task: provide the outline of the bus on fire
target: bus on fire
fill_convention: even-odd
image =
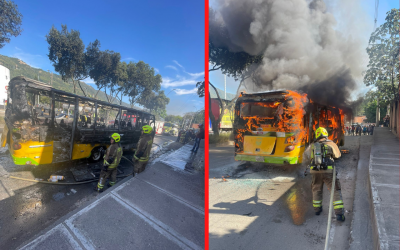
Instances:
[[[294,91],[285,90],[287,91],[275,91],[259,93],[242,93],[236,102],[235,106],[234,123],[233,127],[235,144],[235,160],[240,161],[245,161],[262,162],[276,164],[298,164],[302,163],[305,149],[313,140],[314,135],[313,131],[320,126],[326,128],[329,133],[329,139],[333,141],[340,146],[344,146],[344,114],[342,110],[335,107],[318,104],[307,98],[306,94],[301,94]]]
[[[121,136],[120,144],[124,150],[131,150],[135,148],[141,135],[141,129],[143,125],[151,125],[154,132],[155,120],[155,115],[135,109],[109,103],[91,98],[81,96],[56,89],[37,81],[23,77],[14,77],[9,84],[8,103],[5,118],[5,125],[1,139],[1,147],[8,145],[9,151],[16,165],[38,165],[87,158],[93,161],[100,160],[109,144],[111,134],[118,132]]]

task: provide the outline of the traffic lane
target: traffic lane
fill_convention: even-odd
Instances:
[[[169,143],[174,142],[177,140],[177,136],[165,135],[160,134],[156,134],[153,141],[153,144],[157,144],[157,145],[161,146],[165,143]]]
[[[2,174],[7,173],[11,175],[30,179],[39,178],[48,178],[52,174],[62,175],[66,176],[65,182],[74,182],[73,177],[69,170],[72,167],[77,168],[83,168],[90,167],[95,169],[101,166],[101,163],[90,163],[84,160],[60,164],[55,164],[43,166],[17,166],[13,164],[10,156],[4,154],[0,156],[0,230],[0,249],[14,249],[20,245],[23,241],[27,240],[39,231],[44,229],[56,220],[78,207],[83,203],[96,197],[99,194],[93,190],[98,182],[68,186],[62,185],[40,184],[7,178]],[[121,167],[126,175],[131,173],[132,166],[127,161],[121,160]]]
[[[322,249],[324,245],[328,212],[329,193],[325,186],[324,197],[324,210],[321,216],[315,216],[312,206],[311,175],[304,177],[304,166],[288,166],[284,167],[270,166],[258,163],[248,164],[232,164],[223,166],[219,165],[223,160],[230,161],[229,156],[233,158],[233,147],[219,147],[210,149],[210,236],[210,249],[249,249],[254,248],[283,249],[295,248],[300,249]],[[346,138],[346,146],[342,149],[350,149],[350,154],[344,155],[337,163],[342,184],[342,191],[346,208],[349,212],[345,222],[341,224],[333,220],[334,231],[331,235],[336,245],[330,249],[347,249],[350,232],[352,201],[354,194],[354,183],[356,165],[358,158],[358,138]]]
[[[13,163],[11,158],[8,153],[2,153],[0,156],[0,229],[0,249],[14,249],[22,242],[30,238],[37,232],[47,227],[56,220],[78,207],[87,200],[90,200],[99,194],[93,191],[97,183],[96,182],[70,186],[43,184],[39,184],[32,182],[28,182],[7,178],[1,175],[7,174],[29,179],[33,179],[37,178],[46,180],[52,174],[65,176],[65,182],[74,182],[74,178],[70,171],[70,168],[87,168],[99,172],[101,166],[101,162],[95,163],[91,163],[85,160],[38,166],[17,166]],[[156,135],[153,142],[159,145],[175,141],[178,137],[161,135],[161,136]],[[124,174],[128,174],[132,172],[132,166],[126,161],[122,159],[121,166]],[[132,158],[132,154],[123,153],[128,159]]]

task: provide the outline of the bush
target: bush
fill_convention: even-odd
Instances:
[[[218,136],[213,134],[211,135],[209,135],[209,144],[218,144],[225,143],[233,139],[231,138],[232,133],[222,133]]]

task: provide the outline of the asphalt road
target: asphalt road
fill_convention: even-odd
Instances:
[[[0,249],[14,249],[37,233],[50,225],[56,220],[78,207],[84,202],[92,199],[99,194],[93,190],[97,182],[71,186],[40,184],[11,179],[4,177],[5,174],[31,179],[38,178],[47,179],[51,174],[64,175],[66,178],[65,182],[74,182],[73,175],[68,171],[72,168],[88,168],[93,170],[100,169],[100,163],[90,163],[85,160],[42,166],[18,166],[14,165],[8,153],[3,149],[0,154]],[[156,135],[154,143],[161,146],[173,141],[176,141],[176,137],[170,136],[162,136]],[[126,174],[130,173],[132,169],[131,165],[126,161],[122,159],[121,163],[122,171]],[[157,149],[156,144],[153,149]]]
[[[234,162],[233,157],[233,146],[225,146],[223,147],[210,147],[209,193],[210,249],[324,249],[328,215],[329,192],[325,186],[323,202],[324,212],[319,216],[315,216],[312,205],[311,175],[304,176],[305,166],[271,166],[259,163]],[[346,222],[340,223],[333,219],[330,237],[330,249],[349,249],[355,183],[360,144],[360,138],[347,136],[345,146],[340,148],[350,150],[350,154],[343,154],[341,159],[337,161],[338,176],[341,182],[343,199],[345,206]],[[366,140],[373,140],[371,136]]]

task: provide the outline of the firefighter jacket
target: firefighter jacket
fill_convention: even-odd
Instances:
[[[107,150],[104,159],[104,165],[108,166],[108,169],[115,169],[119,164],[123,153],[122,148],[119,143],[113,143]]]
[[[143,134],[140,138],[138,144],[137,149],[134,155],[134,159],[139,161],[142,162],[147,162],[149,159],[151,149],[153,141],[151,134]]]
[[[311,156],[310,173],[331,173],[333,170],[334,159],[340,158],[341,157],[341,153],[337,145],[332,141],[325,138],[316,141],[323,145],[322,146],[323,154],[325,155],[324,159],[326,162],[326,169],[322,170],[313,170],[314,167],[316,167],[314,161],[314,145],[316,144],[312,144],[311,149]]]

